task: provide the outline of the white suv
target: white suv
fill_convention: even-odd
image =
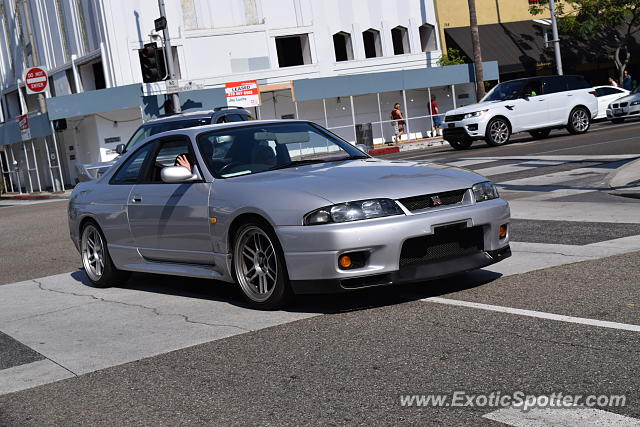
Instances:
[[[552,129],[565,127],[572,135],[586,132],[598,112],[598,103],[595,90],[580,76],[567,76],[549,76],[521,79],[501,83],[494,87],[479,103],[448,111],[444,117],[443,137],[455,149],[465,149],[470,147],[474,140],[484,139],[489,145],[496,146],[507,144],[512,134],[527,131],[535,138],[546,138]]]

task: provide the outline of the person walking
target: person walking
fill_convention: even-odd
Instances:
[[[431,95],[431,100],[429,106],[429,111],[432,116],[434,134],[432,135],[436,136],[441,133],[441,119],[439,115],[439,106],[435,95]]]
[[[401,110],[400,109],[400,104],[396,103],[390,115],[391,120],[393,120],[392,124],[394,132],[393,141],[395,142],[399,142],[401,137],[405,130],[405,121]]]
[[[613,87],[618,87],[618,83],[611,77],[608,78],[609,82],[609,85]]]
[[[624,73],[623,84],[623,88],[630,91],[633,90],[633,80],[632,78],[627,70],[625,70]]]

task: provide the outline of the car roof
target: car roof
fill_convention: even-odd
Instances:
[[[506,83],[522,81],[534,80],[549,79],[556,78],[560,78],[575,77],[584,78],[584,76],[580,75],[549,75],[545,76],[535,76],[529,77],[510,80],[504,81],[499,83]]]
[[[242,108],[232,107],[228,108],[217,108],[213,110],[203,110],[191,112],[186,112],[164,117],[162,117],[150,120],[144,123],[143,126],[148,125],[178,121],[194,119],[198,119],[209,118],[215,115],[220,115],[228,111],[236,113],[240,111],[241,115],[243,111],[248,114],[248,111]]]

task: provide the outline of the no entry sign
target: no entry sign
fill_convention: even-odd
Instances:
[[[225,91],[228,106],[234,106],[247,108],[248,107],[254,107],[260,105],[260,100],[259,89],[256,81],[255,80],[247,81],[225,83]]]
[[[39,67],[28,68],[25,72],[24,77],[25,84],[28,94],[35,94],[44,92],[46,90],[48,83],[48,77],[46,72],[43,68]]]

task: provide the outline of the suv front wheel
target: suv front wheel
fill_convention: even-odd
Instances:
[[[581,107],[577,107],[572,110],[570,114],[569,119],[567,126],[567,130],[572,134],[581,134],[587,132],[590,126],[590,114],[585,108]]]
[[[486,131],[485,138],[488,145],[495,146],[499,146],[504,145],[508,143],[511,135],[511,130],[508,122],[504,118],[498,117],[491,120],[487,126]]]

